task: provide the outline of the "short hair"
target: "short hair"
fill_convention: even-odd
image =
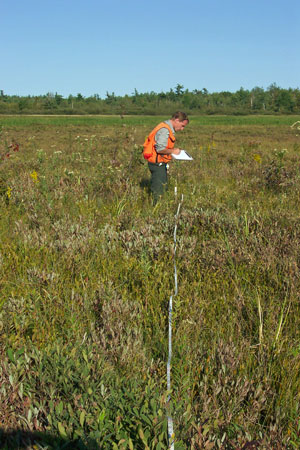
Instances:
[[[188,123],[189,121],[187,114],[181,111],[177,111],[172,115],[172,119],[179,119],[180,122],[182,122],[186,120]]]

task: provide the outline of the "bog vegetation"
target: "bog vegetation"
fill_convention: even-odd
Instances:
[[[300,175],[299,168],[300,138],[296,116],[238,117],[191,117],[190,125],[178,137],[178,144],[194,156],[193,163],[172,163],[169,188],[165,198],[154,209],[148,192],[148,170],[141,158],[141,143],[160,117],[112,117],[67,118],[7,117],[2,119],[0,147],[0,274],[1,299],[0,320],[0,442],[3,449],[167,449],[166,382],[168,299],[174,288],[173,258],[172,254],[174,219],[178,201],[174,195],[174,185],[184,198],[177,229],[178,292],[174,307],[171,411],[174,421],[176,449],[298,449],[300,445],[299,394],[300,347],[299,266],[300,225],[299,216]]]

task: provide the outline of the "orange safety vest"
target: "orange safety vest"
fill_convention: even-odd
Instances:
[[[162,122],[155,127],[146,139],[143,145],[143,155],[145,159],[152,163],[168,163],[172,159],[172,155],[164,155],[156,152],[155,147],[156,142],[155,141],[155,136],[158,130],[162,128],[167,128],[169,131],[169,135],[167,144],[166,149],[170,149],[174,148],[175,141],[175,137],[169,125],[164,122]]]

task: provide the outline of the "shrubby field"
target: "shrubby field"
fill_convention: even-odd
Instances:
[[[173,252],[174,217],[179,198],[183,193],[183,202],[178,223],[177,246],[178,293],[174,307],[171,410],[174,422],[176,449],[296,449],[300,448],[299,391],[300,349],[299,264],[300,225],[299,216],[300,174],[299,170],[300,132],[294,116],[191,117],[190,125],[177,137],[178,145],[194,155],[194,162],[172,163],[169,192],[154,209],[148,191],[148,169],[141,156],[141,146],[146,135],[161,118],[155,117],[5,117],[1,118],[0,154],[0,275],[0,357],[0,442],[3,449],[168,449],[166,413],[167,406],[166,367],[168,352],[168,300],[174,289]],[[176,184],[179,196],[173,195]]]

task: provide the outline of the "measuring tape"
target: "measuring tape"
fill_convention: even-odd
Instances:
[[[168,342],[169,346],[167,366],[167,389],[170,393],[171,390],[171,370],[172,348],[172,323],[173,301],[173,297],[171,294],[169,302],[169,325]],[[183,194],[181,200],[178,206],[177,212],[175,216],[174,239],[174,281],[175,287],[174,296],[176,296],[178,292],[178,282],[177,275],[176,258],[177,236],[177,224],[180,211],[181,205],[183,201]],[[172,416],[168,414],[167,420],[168,424],[168,431],[169,449],[174,450],[174,445],[175,437],[174,432],[173,421]],[[171,395],[169,393],[168,399],[168,403],[171,399]],[[177,187],[175,187],[175,196],[177,196]]]

